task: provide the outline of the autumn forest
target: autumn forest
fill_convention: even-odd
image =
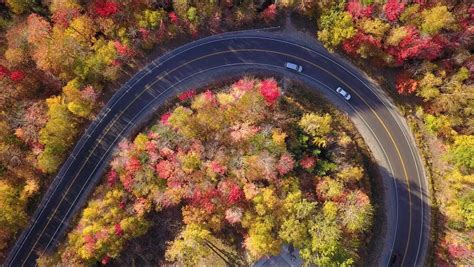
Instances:
[[[287,21],[295,21],[299,31],[309,32],[311,42],[320,42],[326,49],[347,59],[373,78],[392,99],[407,121],[423,159],[430,185],[433,219],[429,262],[435,265],[474,265],[474,56],[474,5],[468,1],[434,0],[397,1],[353,0],[336,1],[296,0],[263,1],[245,0],[122,0],[4,0],[0,5],[0,263],[4,260],[77,141],[110,98],[131,76],[157,57],[181,45],[206,36],[237,30],[278,26],[284,29]],[[359,265],[365,263],[372,234],[380,222],[375,164],[366,145],[347,116],[321,96],[311,93],[302,85],[268,75],[243,75],[223,83],[209,82],[207,88],[190,88],[173,99],[137,134],[120,142],[101,180],[84,207],[74,218],[58,249],[37,259],[40,266],[63,265],[163,265],[173,263],[181,265],[248,265],[266,256],[277,255],[289,246],[297,250],[303,262],[319,266]],[[149,236],[160,236],[157,242]],[[156,247],[145,249],[152,242]]]

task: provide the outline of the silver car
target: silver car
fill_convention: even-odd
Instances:
[[[336,92],[337,92],[341,95],[347,100],[350,100],[351,99],[351,95],[346,91],[340,87],[339,86],[336,90]]]
[[[285,65],[286,68],[299,72],[302,72],[303,68],[301,65],[298,65],[294,63],[286,62]]]

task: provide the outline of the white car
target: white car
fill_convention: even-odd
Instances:
[[[340,87],[339,86],[336,90],[336,92],[337,92],[341,95],[347,100],[350,100],[351,99],[351,95],[346,91]]]
[[[301,65],[298,65],[294,63],[286,62],[285,65],[286,68],[299,72],[302,72],[303,68]]]

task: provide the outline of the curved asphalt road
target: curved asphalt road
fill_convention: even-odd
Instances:
[[[347,112],[365,138],[379,163],[385,189],[385,207],[387,211],[387,230],[382,247],[378,265],[388,265],[392,253],[399,254],[395,265],[412,266],[423,265],[427,248],[430,213],[427,187],[421,162],[412,138],[405,123],[381,92],[374,87],[354,68],[337,59],[321,48],[305,46],[287,36],[258,32],[241,32],[209,37],[183,46],[157,59],[130,79],[113,97],[86,131],[61,169],[33,217],[29,227],[23,232],[5,262],[6,266],[33,266],[38,255],[57,246],[72,215],[79,210],[99,180],[107,165],[115,145],[123,138],[129,136],[166,101],[177,95],[183,88],[179,87],[203,75],[207,77],[224,70],[236,74],[246,71],[256,71],[288,76],[305,83],[326,96]],[[304,69],[302,74],[293,73],[283,68],[284,63],[289,61],[302,65]],[[340,85],[352,94],[352,100],[345,102],[333,92]]]

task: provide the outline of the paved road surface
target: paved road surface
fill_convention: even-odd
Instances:
[[[388,265],[392,252],[400,254],[395,265],[418,266],[423,264],[427,248],[430,213],[427,188],[421,162],[411,136],[403,120],[381,92],[375,88],[356,70],[317,47],[309,48],[282,35],[262,32],[242,32],[225,34],[204,39],[185,45],[157,59],[130,79],[112,98],[100,114],[97,120],[92,123],[80,140],[50,187],[29,226],[22,234],[6,260],[6,266],[33,266],[38,255],[57,246],[72,215],[78,211],[97,183],[106,166],[116,144],[124,137],[128,137],[161,105],[184,89],[182,85],[191,83],[203,76],[212,77],[225,70],[235,74],[256,71],[289,77],[305,83],[326,96],[349,114],[367,141],[379,164],[384,181],[388,229],[381,254],[377,256],[380,265]],[[293,73],[283,67],[285,62],[294,62],[303,66],[303,74]],[[351,101],[345,101],[334,92],[340,85],[352,94]]]

